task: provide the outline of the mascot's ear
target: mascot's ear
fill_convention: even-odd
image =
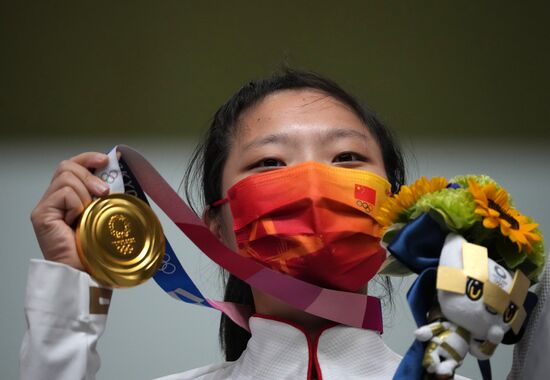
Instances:
[[[524,307],[527,315],[525,320],[518,334],[514,334],[511,328],[504,336],[502,343],[509,345],[513,345],[520,341],[523,335],[528,322],[532,312],[538,300],[537,294],[529,291],[526,296],[524,303]]]

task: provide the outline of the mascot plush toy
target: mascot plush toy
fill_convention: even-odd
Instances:
[[[434,373],[439,376],[450,377],[461,363],[468,352],[481,360],[487,360],[493,353],[497,345],[501,343],[506,333],[511,329],[517,335],[527,315],[523,306],[530,283],[526,276],[518,269],[513,277],[505,268],[489,258],[485,247],[469,243],[459,235],[449,234],[441,254],[437,275],[437,299],[441,312],[441,318],[414,331],[417,340],[429,342],[424,355],[423,364],[428,373]]]
[[[501,342],[512,344],[520,339],[523,326],[537,298],[528,289],[536,281],[544,265],[544,245],[537,224],[514,208],[509,194],[488,176],[458,176],[449,181],[440,177],[429,180],[423,177],[410,186],[405,186],[384,204],[377,219],[385,228],[382,240],[390,254],[381,270],[381,274],[394,275],[419,274],[407,295],[410,307],[418,327],[414,334],[416,339],[402,361],[394,379],[452,378],[468,353],[479,359],[483,378],[490,379],[488,360]]]

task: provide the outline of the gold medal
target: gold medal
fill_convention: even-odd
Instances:
[[[160,223],[153,211],[145,202],[134,196],[125,194],[113,194],[96,199],[88,206],[82,215],[76,230],[76,241],[77,249],[80,259],[87,270],[98,282],[111,287],[129,287],[137,285],[145,281],[154,275],[161,264],[164,256],[165,240]]]

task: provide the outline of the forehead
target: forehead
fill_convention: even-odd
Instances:
[[[359,130],[364,134],[370,134],[365,124],[349,106],[322,91],[311,89],[302,89],[298,90],[284,90],[276,92],[267,96],[258,103],[248,109],[239,117],[234,137],[237,141],[242,143],[263,134],[275,133],[283,129],[287,131],[305,126],[316,127],[325,129],[334,127],[355,129]]]

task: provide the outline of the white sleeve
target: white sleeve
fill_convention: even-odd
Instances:
[[[513,366],[507,380],[534,379],[547,379],[550,372],[550,360],[548,360],[548,352],[550,352],[550,304],[548,297],[550,294],[550,261],[547,257],[546,266],[535,291],[538,297],[538,302],[531,315],[523,337],[514,347]]]
[[[100,286],[86,273],[63,264],[42,260],[31,260],[28,276],[25,304],[26,328],[20,352],[20,379],[24,380],[57,379],[55,380],[94,379],[100,365],[100,359],[96,350],[97,339],[104,331],[112,290]]]

